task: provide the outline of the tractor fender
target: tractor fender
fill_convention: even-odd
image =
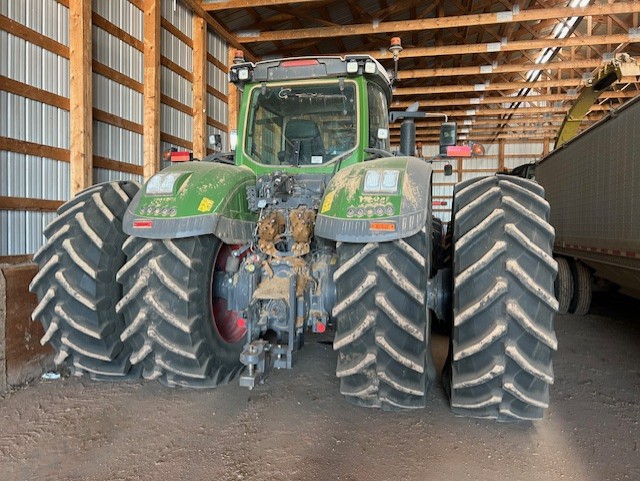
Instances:
[[[240,243],[251,239],[257,220],[257,216],[248,209],[246,187],[256,185],[256,175],[246,167],[205,162],[186,162],[174,164],[148,179],[129,205],[123,219],[123,229],[125,233],[138,237],[156,239],[181,238],[213,233],[225,243]]]
[[[413,157],[388,157],[357,164],[344,169],[335,174],[324,193],[317,219],[315,232],[317,236],[337,241],[358,243],[388,241],[412,236],[424,227],[431,216],[431,192],[432,166],[423,160]]]

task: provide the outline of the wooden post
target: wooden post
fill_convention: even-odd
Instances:
[[[194,14],[193,19],[193,120],[194,124],[193,131],[193,153],[195,158],[202,159],[207,155],[207,64],[207,25],[204,19]]]
[[[92,185],[93,154],[92,105],[92,32],[91,20],[92,16],[91,1],[71,1],[69,10],[70,26],[69,34],[70,38],[69,56],[70,64],[70,161],[71,183],[70,187],[72,196]]]
[[[143,155],[144,159],[143,174],[146,180],[160,170],[160,100],[161,96],[160,75],[161,33],[161,12],[158,0],[144,0],[143,6],[144,18],[144,49],[143,53],[144,75],[144,85],[143,95],[144,111],[143,134]]]
[[[228,83],[228,102],[227,106],[228,110],[228,115],[227,130],[229,134],[231,130],[237,129],[238,115],[238,93],[234,83]],[[232,47],[228,47],[228,66],[231,67],[234,61],[236,49]]]
[[[550,148],[550,140],[549,138],[545,138],[543,142],[543,148],[542,157],[546,156],[549,152]]]
[[[505,170],[505,140],[500,139],[502,140],[499,140],[499,148],[498,167],[498,172],[501,172]]]

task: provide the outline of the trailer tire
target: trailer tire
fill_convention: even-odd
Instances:
[[[558,347],[553,327],[553,316],[559,306],[552,290],[558,267],[551,254],[555,230],[548,223],[549,205],[543,198],[544,189],[534,182],[509,176],[497,175],[473,180],[457,185],[454,194],[454,253],[453,332],[447,364],[443,377],[453,412],[458,415],[489,418],[505,421],[540,419],[549,401],[549,386],[553,381],[551,353]]]
[[[225,269],[225,262],[232,249],[211,234],[188,238],[157,240],[129,237],[124,245],[127,261],[118,273],[117,278],[126,293],[117,305],[117,311],[123,315],[127,326],[121,337],[133,346],[131,363],[142,366],[144,379],[156,379],[168,387],[212,388],[230,381],[242,367],[239,358],[245,339],[246,330],[237,326],[238,315],[226,309],[226,299],[214,298],[214,278]]]
[[[55,365],[66,362],[77,377],[87,373],[93,380],[117,380],[140,377],[139,370],[131,369],[129,358],[131,348],[119,339],[124,327],[124,320],[114,309],[123,292],[115,277],[125,260],[122,245],[126,237],[122,230],[122,219],[127,206],[140,187],[136,182],[119,181],[95,185],[83,191],[58,209],[58,215],[45,229],[46,242],[33,257],[40,270],[31,282],[30,290],[36,294],[39,302],[32,315],[33,320],[40,320],[45,330],[41,343],[49,342],[56,350]]]
[[[592,297],[592,284],[591,273],[585,264],[578,260],[572,260],[570,263],[571,271],[574,282],[574,288],[572,300],[568,311],[573,314],[582,316],[587,314],[590,308]]]
[[[400,408],[421,408],[425,406],[427,392],[436,374],[430,348],[430,314],[425,297],[430,264],[429,246],[431,239],[430,222],[428,227],[409,238],[383,243],[338,243],[339,266],[334,275],[337,292],[336,303],[332,314],[337,323],[333,348],[338,351],[337,375],[340,379],[340,391],[349,402],[357,405],[392,410]]]
[[[555,257],[558,264],[558,273],[554,285],[555,295],[559,303],[558,314],[567,314],[574,294],[574,284],[573,275],[568,260],[564,257]]]

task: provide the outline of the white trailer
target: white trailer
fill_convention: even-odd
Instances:
[[[587,313],[591,299],[591,282],[593,276],[615,283],[624,293],[640,299],[640,95],[543,158],[536,167],[535,178],[545,189],[547,199],[551,206],[551,223],[556,231],[554,253],[559,261],[559,271],[556,288],[561,310],[582,314]]]

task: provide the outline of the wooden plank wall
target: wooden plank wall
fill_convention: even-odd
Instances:
[[[32,263],[13,265],[0,265],[0,392],[6,391],[10,387],[19,385],[38,377],[45,370],[53,367],[53,350],[50,345],[41,346],[39,341],[44,333],[41,323],[32,321],[30,316],[37,303],[36,296],[28,292],[28,286],[37,271],[37,266]]]

